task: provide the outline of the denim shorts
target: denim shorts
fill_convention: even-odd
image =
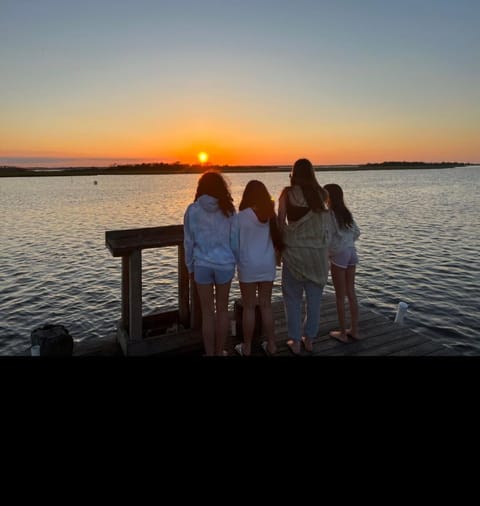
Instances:
[[[199,266],[194,266],[194,278],[196,283],[200,284],[205,285],[214,283],[219,285],[224,284],[229,282],[233,279],[235,271],[234,267],[226,269],[221,269],[209,267]]]
[[[357,253],[355,247],[350,247],[338,253],[330,255],[330,262],[334,265],[338,267],[346,269],[349,266],[355,266],[358,262],[358,258]]]

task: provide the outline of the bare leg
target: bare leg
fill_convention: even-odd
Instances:
[[[356,265],[348,266],[346,273],[346,293],[349,303],[350,312],[351,318],[351,327],[347,331],[351,336],[358,339],[360,337],[359,330],[359,315],[358,304],[355,289],[355,281]]]
[[[274,328],[274,322],[271,301],[273,282],[258,282],[259,304],[262,317],[262,321],[263,331],[268,343],[268,350],[270,354],[275,354],[277,350],[276,348]]]
[[[199,297],[202,315],[202,335],[206,356],[211,356],[215,355],[215,316],[214,305],[213,284],[200,284],[196,283]]]
[[[251,347],[255,323],[255,309],[257,298],[256,294],[257,292],[257,283],[244,283],[240,282],[240,288],[242,297],[243,311],[242,323],[243,329],[243,355],[248,356],[251,354]]]
[[[228,302],[231,282],[219,285],[215,285],[216,317],[215,334],[215,354],[218,356],[223,356],[224,352],[224,348],[229,329]]]
[[[345,307],[346,285],[346,270],[335,265],[331,264],[331,275],[335,290],[337,313],[340,328],[339,331],[334,331],[330,332],[331,337],[333,337],[343,342],[347,342],[348,340],[345,327]]]

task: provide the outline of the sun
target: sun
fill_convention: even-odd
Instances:
[[[197,156],[200,163],[203,164],[207,162],[209,158],[209,157],[208,153],[201,151],[203,152],[199,152]]]

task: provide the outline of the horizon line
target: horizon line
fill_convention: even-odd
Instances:
[[[131,157],[121,158],[99,157],[20,157],[8,156],[6,157],[0,157],[0,167],[15,167],[29,169],[65,169],[86,168],[90,167],[99,168],[114,168],[115,166],[130,165],[153,164],[176,165],[182,165],[194,167],[202,164],[183,162],[178,160],[172,161],[165,161],[154,158],[139,158]],[[381,161],[371,161],[351,163],[328,163],[324,164],[312,163],[315,167],[340,167],[357,166],[371,164],[402,163],[423,163],[430,164],[457,163],[475,165],[480,165],[480,162],[475,161],[451,160],[434,161],[416,160],[383,160]],[[294,162],[284,163],[252,163],[244,164],[214,163],[210,162],[202,166],[209,167],[279,167],[283,168],[292,166]],[[75,165],[69,165],[69,162],[75,162]],[[52,163],[54,166],[47,166]]]

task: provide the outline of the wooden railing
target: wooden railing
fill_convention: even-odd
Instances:
[[[121,318],[118,328],[118,335],[119,341],[125,354],[129,355],[133,348],[142,349],[137,345],[149,339],[148,348],[152,348],[152,338],[155,338],[155,328],[175,323],[181,324],[184,329],[192,328],[196,329],[200,328],[201,322],[200,306],[194,283],[190,281],[185,261],[183,224],[169,226],[113,231],[107,231],[105,235],[106,245],[113,256],[122,258],[122,277]],[[167,247],[178,246],[178,310],[155,314],[144,317],[142,313],[142,250],[146,249]]]

